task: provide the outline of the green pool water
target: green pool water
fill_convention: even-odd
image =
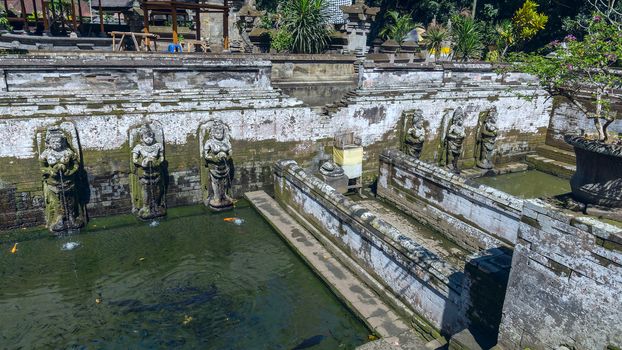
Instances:
[[[552,175],[535,170],[529,170],[529,171],[513,173],[488,177],[483,177],[473,180],[478,183],[484,184],[515,196],[523,198],[533,198],[550,197],[570,192],[570,187],[569,180],[560,178]]]
[[[10,253],[16,233],[5,237],[0,249],[0,348],[155,349],[185,348],[194,349],[351,349],[365,342],[369,332],[294,253],[252,208],[240,208],[225,214],[210,214],[200,207],[169,210],[169,216],[154,228],[129,216],[92,220],[81,234],[58,238],[50,237],[21,241],[15,254]],[[233,215],[246,221],[240,226],[222,220]],[[76,242],[80,245],[72,250],[62,250],[67,242]]]

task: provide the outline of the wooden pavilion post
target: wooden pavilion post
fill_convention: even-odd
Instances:
[[[62,5],[62,2],[59,0],[57,6],[59,11],[59,15],[61,22],[61,30],[64,32],[66,29],[66,17],[65,10]]]
[[[178,44],[179,43],[178,36],[177,17],[177,14],[176,9],[173,5],[171,8],[172,18],[172,30],[173,42],[174,44]]]
[[[48,19],[48,33],[52,34],[51,33],[51,27],[53,24],[56,18],[56,7],[54,1],[55,0],[48,0],[49,2],[51,13],[50,12],[51,16]]]
[[[23,30],[26,32],[28,32],[29,28],[27,18],[26,9],[24,0],[20,0],[21,14],[24,21],[24,25]]]
[[[199,8],[198,7],[195,11],[195,18],[196,36],[196,40],[201,40],[201,18],[200,20],[201,9]]]
[[[80,24],[83,24],[83,14],[81,6],[81,0],[77,0],[78,12],[79,20]]]
[[[100,23],[100,36],[105,36],[104,21],[103,11],[102,6],[101,0],[99,0],[99,10],[98,8]]]
[[[48,8],[47,3],[45,0],[42,0],[42,13],[44,32],[43,30],[43,35],[49,35],[50,33],[49,23],[48,18],[47,12]]]
[[[71,0],[71,7],[72,23],[73,31],[77,36],[77,24],[75,6],[75,1],[73,0]]]
[[[228,50],[229,48],[229,13],[228,1],[227,0],[223,0],[224,9],[223,10],[223,44],[224,50]]]
[[[35,31],[37,30],[38,24],[38,18],[37,9],[36,0],[32,0],[33,8],[33,12],[35,23]]]
[[[143,30],[145,34],[149,34],[149,12],[147,4],[147,0],[144,0],[143,5],[143,14],[144,26]],[[144,41],[147,51],[149,51],[150,45],[150,41],[148,36],[144,37]]]

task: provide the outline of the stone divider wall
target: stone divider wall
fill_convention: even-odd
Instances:
[[[275,197],[280,204],[304,226],[330,240],[378,281],[384,288],[379,294],[388,293],[402,302],[413,312],[422,317],[435,328],[445,334],[451,335],[473,324],[489,329],[497,327],[502,298],[495,303],[499,306],[496,325],[491,325],[487,312],[479,308],[479,300],[471,300],[470,290],[477,290],[489,306],[498,298],[498,279],[490,277],[500,270],[503,252],[498,250],[479,253],[472,257],[473,262],[466,273],[447,262],[398,230],[364,207],[350,200],[317,178],[308,174],[294,161],[279,161],[275,166]],[[505,263],[509,269],[509,257]]]
[[[472,252],[502,246],[511,247],[516,243],[518,227],[523,204],[523,200],[484,185],[478,184],[442,168],[420,161],[397,150],[386,150],[381,154],[379,175],[377,186],[377,196],[395,205],[405,212],[441,232],[462,247]]]
[[[622,345],[622,230],[588,217],[577,217],[563,213],[540,200],[526,200],[522,213],[503,312],[503,319],[500,329],[499,342],[505,349],[540,349],[557,348],[562,345],[572,349],[619,349]]]
[[[616,349],[622,347],[622,314],[619,309],[622,302],[622,229],[591,218],[564,212],[540,200],[520,200],[486,186],[473,183],[436,166],[424,163],[395,150],[383,152],[381,160],[378,195],[416,218],[443,232],[465,248],[479,250],[499,246],[513,247],[512,263],[503,292],[505,296],[499,333],[499,344],[505,349],[555,349],[562,345],[572,349]],[[488,303],[477,303],[479,289],[466,286],[470,291],[471,305],[482,307]]]

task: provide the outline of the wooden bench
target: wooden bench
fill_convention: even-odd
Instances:
[[[159,39],[159,35],[148,33],[122,32],[114,31],[109,33],[112,37],[112,51],[123,51],[124,47],[123,43],[126,36],[131,37],[137,52],[138,51],[157,51],[157,40]],[[118,46],[116,42],[116,36],[120,36]],[[151,43],[153,41],[153,48],[152,50]],[[138,36],[140,39],[140,44],[137,38]]]

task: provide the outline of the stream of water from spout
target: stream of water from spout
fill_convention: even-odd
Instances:
[[[152,176],[153,176],[152,164],[150,160],[148,164],[149,169],[148,184],[150,193],[149,204],[150,215],[155,214],[156,210],[156,205],[157,205],[155,197],[155,192],[153,186],[153,180]],[[154,218],[150,226],[154,227],[158,225],[160,223]]]
[[[64,180],[61,169],[58,173],[59,174],[61,190],[61,195],[59,196],[63,207],[63,227],[69,230],[69,228],[67,225],[68,220],[69,222],[69,217],[67,201],[64,184]]]

